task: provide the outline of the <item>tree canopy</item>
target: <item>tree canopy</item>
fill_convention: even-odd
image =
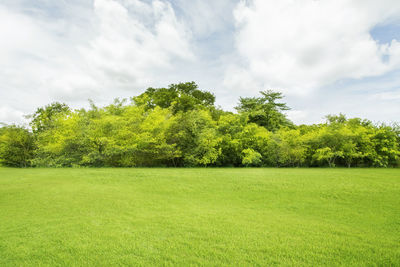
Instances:
[[[149,88],[142,94],[136,97],[131,98],[137,106],[144,106],[147,108],[153,109],[157,106],[163,108],[171,108],[174,114],[178,112],[186,112],[197,108],[206,107],[210,107],[214,105],[215,100],[215,96],[211,93],[207,91],[203,91],[199,90],[197,84],[194,82],[187,82],[185,83],[173,84],[166,88]]]
[[[281,127],[287,127],[292,126],[292,122],[289,121],[286,116],[283,112],[291,109],[284,103],[278,103],[277,101],[283,98],[282,93],[270,90],[266,91],[260,91],[261,97],[248,97],[246,98],[240,97],[239,104],[235,109],[240,113],[244,113],[248,118],[249,122],[252,122],[264,127],[268,130],[272,131],[276,131]]]
[[[348,119],[345,115],[327,115],[325,123],[309,125],[295,125],[284,115],[289,108],[283,101],[283,94],[273,91],[261,91],[259,97],[240,98],[236,113],[225,111],[215,106],[215,97],[212,93],[200,90],[194,82],[169,85],[167,88],[149,88],[138,96],[132,97],[131,101],[117,99],[111,104],[104,107],[97,107],[92,101],[89,109],[81,109],[73,110],[63,103],[54,103],[37,109],[31,116],[30,128],[12,125],[3,125],[0,129],[0,163],[5,166],[22,167],[104,167],[166,166],[175,167],[206,166],[232,166],[315,167],[395,167],[400,165],[400,129],[398,125],[375,124],[368,120],[357,118]]]

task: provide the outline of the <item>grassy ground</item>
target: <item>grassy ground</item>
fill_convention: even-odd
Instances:
[[[400,265],[400,169],[394,169],[49,169],[14,169],[0,168],[0,266],[50,265],[55,266],[94,265],[98,266],[121,265],[242,265]]]

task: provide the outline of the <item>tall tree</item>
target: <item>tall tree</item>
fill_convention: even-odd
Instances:
[[[291,109],[284,103],[276,102],[284,97],[283,96],[282,93],[269,90],[266,91],[261,91],[261,97],[248,97],[246,98],[240,97],[239,104],[235,109],[240,113],[246,114],[248,116],[249,122],[252,122],[264,127],[270,131],[275,131],[284,126],[292,126],[292,123],[286,116],[283,112]]]
[[[63,103],[55,102],[51,104],[44,107],[41,107],[37,109],[35,113],[29,116],[28,117],[28,118],[32,118],[30,125],[31,126],[34,133],[38,133],[44,131],[52,126],[52,124],[56,118],[57,116],[69,113],[71,111],[69,107],[65,104]]]
[[[194,82],[185,82],[187,83],[172,84],[167,88],[149,88],[142,94],[136,97],[131,98],[135,104],[140,106],[143,105],[147,107],[152,109],[158,106],[162,108],[171,108],[174,114],[181,111],[186,112],[193,109],[201,107],[205,107],[209,108],[214,106],[215,96],[211,93],[206,91],[202,91],[198,89],[198,85]]]

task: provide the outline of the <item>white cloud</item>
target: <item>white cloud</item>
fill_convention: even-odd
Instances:
[[[309,118],[309,113],[307,111],[301,110],[290,110],[285,112],[287,116],[290,120],[298,122],[299,121],[303,121],[307,119],[308,116]]]
[[[378,93],[371,95],[370,99],[375,100],[373,99],[377,99],[385,101],[396,101],[400,100],[400,90],[396,91],[398,92],[386,92]]]
[[[196,81],[203,90],[210,90],[217,95],[217,103],[232,111],[240,96],[254,96],[262,89],[276,89],[284,91],[288,105],[294,109],[287,114],[296,122],[318,122],[325,114],[343,112],[352,116],[360,116],[378,120],[395,121],[400,117],[398,101],[400,48],[399,39],[383,43],[375,42],[369,32],[373,29],[385,29],[398,23],[400,18],[400,2],[396,0],[302,0],[247,0],[238,4],[240,0],[78,0],[60,1],[2,0],[0,4],[0,121],[13,122],[25,122],[21,115],[31,113],[38,107],[57,101],[67,102],[73,108],[87,106],[87,99],[91,98],[99,105],[110,103],[114,97],[127,97],[138,94],[148,86],[156,87],[184,81]],[[385,40],[398,35],[382,32]]]
[[[8,106],[3,106],[1,107],[0,108],[0,123],[12,124],[17,123],[25,122],[27,121],[23,120],[23,112],[20,111]],[[1,128],[1,124],[0,126]]]
[[[81,104],[89,98],[109,101],[113,98],[122,94],[127,89],[134,91],[129,94],[136,94],[137,90],[157,83],[158,77],[173,69],[173,64],[180,61],[191,61],[195,58],[191,49],[191,33],[176,16],[174,11],[169,3],[156,0],[149,2],[134,0],[125,1],[109,0],[94,0],[92,6],[70,7],[65,4],[56,6],[66,13],[58,17],[48,16],[54,11],[31,7],[27,13],[22,3],[20,11],[15,5],[12,9],[0,4],[0,105],[3,109],[7,105],[17,106],[21,113],[32,113],[36,107],[55,101],[66,101],[73,104]],[[3,110],[3,117],[11,112]],[[73,13],[66,11],[71,10],[82,14]],[[9,117],[15,118],[14,114]]]
[[[217,32],[220,33],[228,28],[233,26],[233,16],[232,11],[235,6],[240,0],[221,0],[215,1],[193,0],[188,1],[186,0],[175,0],[177,7],[181,9],[186,22],[190,25],[190,27],[195,34],[199,38],[206,38],[211,35]]]
[[[82,54],[91,66],[102,75],[105,75],[107,86],[114,86],[142,87],[148,85],[159,69],[171,68],[172,61],[182,59],[191,61],[194,57],[190,49],[190,34],[177,19],[170,4],[159,1],[154,1],[149,5],[136,1],[130,2],[136,7],[134,16],[130,14],[128,9],[118,2],[110,0],[95,0],[94,5],[94,10],[98,20],[99,32],[95,39],[91,41],[89,46],[82,48]],[[147,25],[143,22],[150,17],[151,25]]]
[[[226,87],[244,90],[257,91],[268,87],[282,90],[289,94],[306,94],[310,91],[346,78],[359,79],[366,77],[381,75],[399,67],[400,63],[400,43],[394,39],[390,44],[378,44],[371,36],[369,32],[375,26],[400,15],[400,2],[396,0],[375,1],[371,0],[365,1],[331,0],[320,1],[312,0],[299,1],[291,0],[256,0],[247,2],[242,1],[235,9],[236,26],[238,30],[236,37],[236,45],[242,64],[235,64],[227,70],[224,83]],[[252,81],[251,87],[243,86],[242,80]]]

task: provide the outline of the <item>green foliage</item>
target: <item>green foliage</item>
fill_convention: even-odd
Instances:
[[[215,97],[212,93],[204,91],[199,90],[197,84],[193,82],[188,82],[186,83],[173,84],[166,88],[149,88],[142,94],[136,97],[133,97],[132,99],[136,105],[141,106],[152,109],[157,106],[163,108],[171,108],[174,114],[181,112],[185,112],[201,107],[209,107],[213,106],[215,101]]]
[[[27,167],[31,165],[31,161],[33,158],[34,142],[33,135],[26,129],[22,127],[11,125],[13,126],[5,126],[0,129],[0,164],[5,166],[16,167]]]
[[[288,120],[283,112],[289,109],[286,104],[279,101],[283,98],[282,93],[271,91],[260,92],[262,97],[240,98],[238,113],[227,112],[214,106],[215,98],[211,93],[199,90],[194,82],[171,85],[167,88],[148,88],[143,94],[132,98],[131,103],[124,99],[116,99],[110,106],[98,107],[91,101],[89,109],[71,110],[66,104],[54,103],[37,110],[31,117],[32,133],[26,129],[15,127],[3,127],[1,133],[1,147],[0,160],[6,166],[21,166],[74,167],[72,166],[105,167],[171,166],[176,167],[201,166],[263,166],[286,167],[328,166],[359,167],[397,167],[400,163],[400,126],[376,125],[369,121],[357,118],[347,119],[343,114],[327,116],[324,124],[295,126]]]
[[[278,103],[275,101],[282,99],[283,95],[280,93],[270,90],[266,91],[261,91],[261,97],[257,97],[239,98],[239,104],[236,108],[238,112],[246,114],[248,116],[249,122],[252,122],[264,127],[270,131],[274,131],[278,129],[283,126],[292,126],[292,123],[288,120],[283,112],[291,109],[284,103]]]
[[[343,155],[342,151],[334,151],[329,147],[323,147],[325,148],[320,148],[316,150],[314,155],[313,156],[316,160],[320,161],[324,161],[326,160],[329,165],[329,167],[334,167],[335,165],[335,159],[338,157],[344,156]]]
[[[245,148],[242,152],[243,156],[242,160],[242,164],[245,166],[260,166],[262,162],[262,155],[258,152],[250,148],[246,149]]]
[[[178,166],[206,166],[215,163],[221,153],[221,150],[219,146],[221,139],[216,134],[216,124],[213,120],[209,110],[194,110],[185,113],[181,112],[175,116],[167,132],[167,139],[169,144],[176,144],[177,149],[181,152],[181,157],[177,159]]]
[[[44,107],[38,108],[35,113],[31,116],[27,116],[32,119],[30,125],[32,127],[32,131],[35,133],[40,132],[47,130],[52,127],[55,119],[59,116],[67,115],[70,111],[70,109],[66,104],[62,103],[55,102],[51,104]]]
[[[293,167],[297,167],[301,166],[305,162],[306,152],[306,145],[304,139],[299,129],[293,129],[281,128],[275,135],[275,140],[277,149],[276,151],[277,159],[279,163],[279,166]]]

